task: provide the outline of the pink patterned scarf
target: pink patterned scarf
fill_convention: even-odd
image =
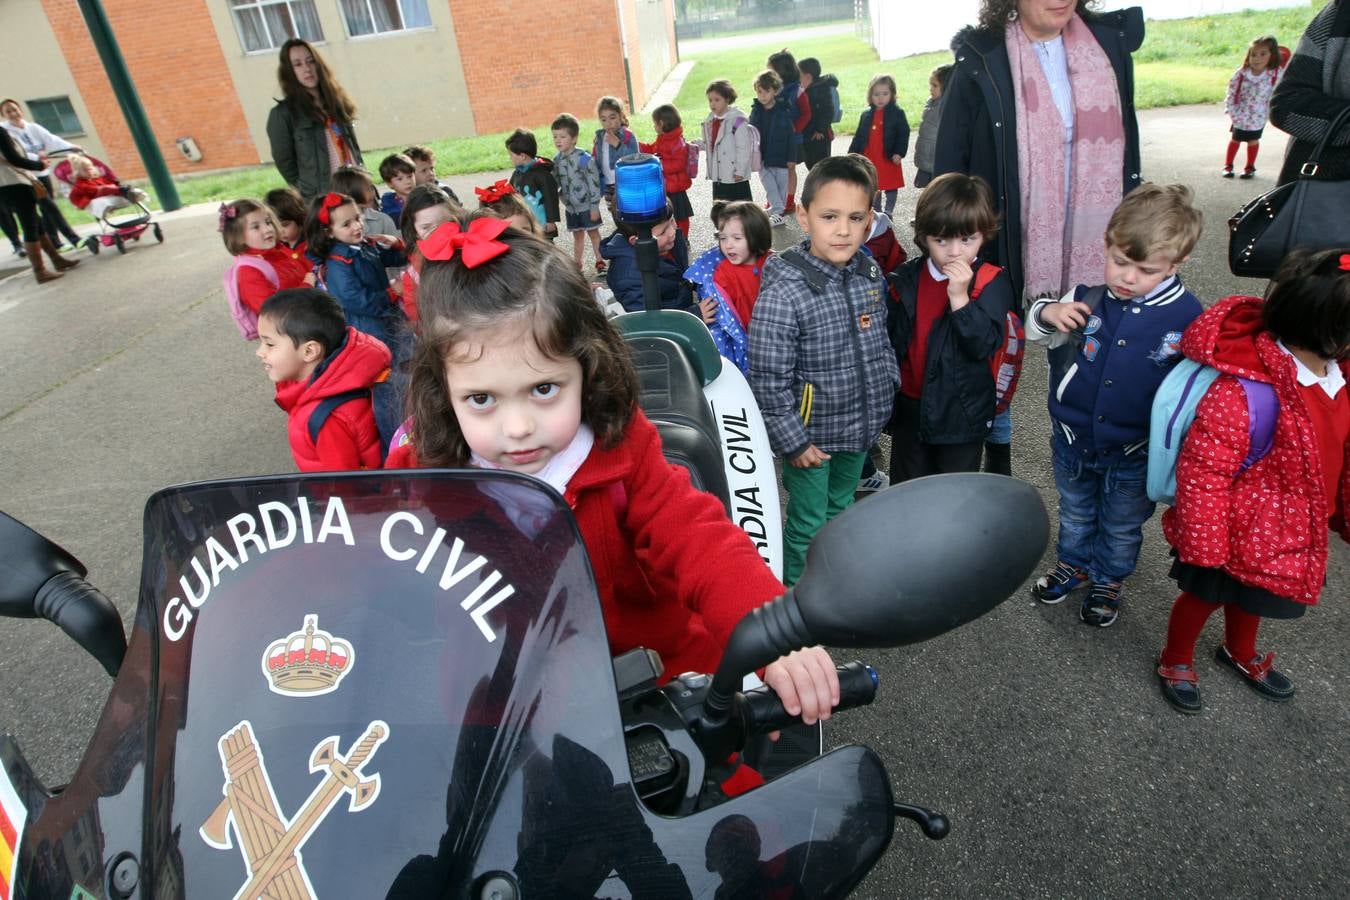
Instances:
[[[1022,214],[1022,254],[1024,269],[1024,297],[1031,298],[1047,294],[1061,295],[1077,284],[1100,284],[1104,270],[1104,233],[1108,221],[1122,197],[1125,138],[1118,87],[1111,62],[1083,20],[1076,14],[1062,33],[1075,110],[1072,161],[1065,158],[1064,127],[1034,45],[1015,21],[1006,28],[1006,47],[1013,76],[1017,116],[1018,168]],[[1066,203],[1064,166],[1073,166]]]

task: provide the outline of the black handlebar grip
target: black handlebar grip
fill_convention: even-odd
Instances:
[[[739,711],[744,727],[745,735],[762,734],[800,723],[799,717],[788,714],[777,694],[767,684],[740,695]],[[856,660],[836,667],[840,684],[840,701],[834,710],[836,712],[872,703],[880,681],[878,675],[872,667]]]

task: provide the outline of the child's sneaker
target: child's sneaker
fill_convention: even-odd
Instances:
[[[866,493],[875,492],[887,488],[890,484],[888,476],[886,473],[877,470],[870,476],[859,480],[855,493]]]
[[[1230,165],[1224,167],[1222,174],[1222,178],[1228,178],[1230,179],[1235,177],[1234,168]]]
[[[1256,171],[1255,167],[1247,167],[1239,177],[1241,179],[1246,180],[1254,178]]]
[[[1104,628],[1113,625],[1118,618],[1123,584],[1117,582],[1093,583],[1089,595],[1083,600],[1080,610],[1080,619],[1087,625]]]
[[[770,214],[769,219],[771,227],[779,227],[785,224],[786,220],[784,216],[779,214]]]
[[[1048,605],[1058,604],[1073,591],[1087,584],[1088,577],[1085,571],[1080,568],[1058,561],[1055,568],[1038,579],[1032,587],[1031,592],[1036,599]]]

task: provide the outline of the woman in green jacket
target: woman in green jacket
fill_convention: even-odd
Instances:
[[[281,47],[278,77],[283,96],[269,114],[267,128],[273,161],[283,178],[308,201],[327,190],[331,173],[343,165],[362,165],[363,161],[353,126],[356,110],[354,103],[310,44],[300,39],[290,39]]]

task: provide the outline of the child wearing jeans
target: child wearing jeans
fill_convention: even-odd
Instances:
[[[991,362],[1002,342],[1005,320],[1014,300],[1011,282],[1000,268],[979,258],[980,248],[997,233],[997,218],[988,184],[979,177],[949,172],[935,180],[917,201],[914,240],[922,253],[889,276],[888,328],[900,369],[900,385],[892,420],[890,484],[939,473],[978,471],[996,407],[996,388]]]
[[[762,163],[761,179],[768,198],[770,221],[775,227],[783,224],[788,198],[788,167],[794,164],[792,157],[794,136],[791,111],[778,97],[782,84],[778,75],[772,70],[765,70],[756,77],[754,84],[756,99],[752,105],[750,123],[759,131]]]
[[[1163,186],[1147,183],[1125,196],[1106,228],[1105,284],[1094,288],[1080,285],[1058,301],[1042,300],[1031,305],[1025,325],[1028,340],[1055,347],[1072,343],[1079,345],[1065,372],[1052,367],[1049,402],[1052,425],[1052,463],[1060,500],[1056,566],[1033,585],[1032,594],[1044,604],[1057,604],[1079,587],[1091,584],[1078,612],[1082,623],[1105,628],[1118,620],[1124,581],[1134,570],[1142,541],[1142,527],[1155,510],[1146,490],[1148,436],[1153,397],[1164,378],[1179,358],[1182,333],[1201,312],[1200,302],[1182,286],[1176,272],[1192,251],[1201,233],[1202,215],[1193,205],[1193,191],[1182,185]]]
[[[1255,643],[1261,618],[1300,618],[1324,590],[1328,556],[1328,526],[1350,542],[1350,397],[1345,386],[1350,370],[1350,255],[1349,247],[1312,254],[1295,252],[1284,261],[1264,302],[1255,297],[1231,296],[1207,310],[1186,332],[1180,345],[1184,355],[1221,372],[1200,401],[1177,458],[1175,505],[1163,515],[1163,530],[1177,557],[1170,573],[1182,591],[1173,606],[1157,671],[1164,698],[1182,713],[1199,713],[1202,707],[1192,655],[1200,633],[1213,611],[1223,607],[1224,640],[1215,650],[1215,662],[1239,675],[1259,695],[1273,701],[1289,700],[1295,692],[1291,679],[1273,667],[1274,653],[1259,654]],[[1237,379],[1271,384],[1278,406],[1271,448],[1250,466],[1249,388]]]
[[[600,224],[601,178],[596,159],[576,147],[580,122],[573,116],[563,112],[551,124],[553,142],[559,154],[554,158],[555,173],[565,214],[566,229],[573,235],[573,255],[578,269],[582,271],[586,239],[590,239],[594,252],[596,274],[604,273],[607,267],[601,253]]]
[[[783,484],[789,495],[784,532],[784,582],[790,585],[801,575],[809,542],[824,524],[852,503],[866,453],[889,418],[900,376],[886,333],[885,282],[878,266],[860,250],[871,224],[875,179],[865,163],[852,156],[822,159],[807,175],[796,217],[807,238],[798,246],[767,258],[749,329],[749,380],[763,416],[773,450],[783,461]]]

